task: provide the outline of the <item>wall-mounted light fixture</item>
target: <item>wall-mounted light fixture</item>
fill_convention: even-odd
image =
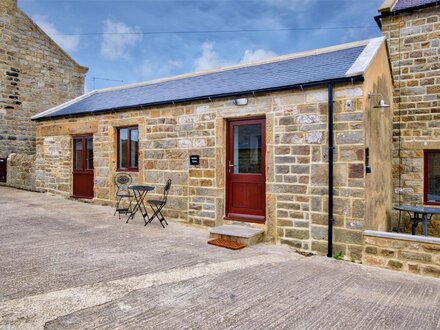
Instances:
[[[248,104],[248,99],[246,98],[239,98],[234,100],[234,104],[238,106],[243,106]]]
[[[368,95],[369,100],[370,99],[374,96],[380,96],[380,99],[378,104],[372,107],[375,108],[379,108],[381,112],[384,112],[385,108],[389,108],[391,106],[387,104],[386,103],[382,94],[380,93],[371,93],[371,91]]]

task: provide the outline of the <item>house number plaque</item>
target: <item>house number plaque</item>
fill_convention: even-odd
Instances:
[[[199,165],[200,161],[199,155],[190,155],[190,165]]]

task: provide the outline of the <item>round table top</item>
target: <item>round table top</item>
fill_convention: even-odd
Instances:
[[[395,206],[394,209],[402,211],[406,211],[415,213],[426,214],[440,214],[440,208],[429,207],[421,206],[400,205],[399,205],[397,206]]]
[[[139,191],[150,191],[154,190],[154,187],[146,185],[133,185],[129,186],[129,189]]]

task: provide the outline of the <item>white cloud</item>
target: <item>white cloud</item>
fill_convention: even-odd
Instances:
[[[201,71],[208,70],[214,68],[219,67],[226,64],[226,62],[221,59],[219,55],[214,49],[214,43],[210,42],[204,42],[201,47],[202,49],[202,55],[198,58],[195,61],[195,70],[197,71]]]
[[[203,43],[201,47],[202,55],[196,59],[194,63],[195,71],[202,71],[227,65],[231,65],[236,64],[228,61],[222,58],[218,52],[214,48],[214,43],[208,41]],[[254,62],[277,56],[275,53],[269,50],[261,49],[251,50],[247,49],[244,52],[239,63],[247,63]]]
[[[103,32],[108,34],[104,34],[101,44],[101,55],[108,59],[115,60],[113,59],[125,58],[129,57],[129,53],[131,48],[138,42],[142,41],[142,35],[137,33],[141,32],[138,28],[129,26],[122,22],[113,21],[108,18],[104,23]]]
[[[184,64],[181,60],[169,60],[164,64],[149,60],[145,60],[140,68],[141,80],[148,80],[161,78],[171,76],[176,74],[175,70],[178,70],[182,68]]]
[[[240,62],[241,63],[249,63],[258,61],[270,58],[277,56],[275,53],[269,50],[259,49],[258,49],[254,51],[250,50],[245,50],[245,51]]]
[[[73,51],[77,50],[80,42],[80,36],[66,35],[61,35],[62,33],[56,28],[54,24],[48,21],[46,16],[40,15],[36,15],[32,17],[32,18],[39,27],[46,33],[62,48],[66,51]]]

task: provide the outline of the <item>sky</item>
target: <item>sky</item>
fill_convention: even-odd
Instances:
[[[380,36],[380,31],[373,18],[383,0],[18,0],[18,6],[45,31],[78,63],[89,68],[86,78],[86,91],[96,89],[161,78],[228,65],[251,62],[282,55]]]

